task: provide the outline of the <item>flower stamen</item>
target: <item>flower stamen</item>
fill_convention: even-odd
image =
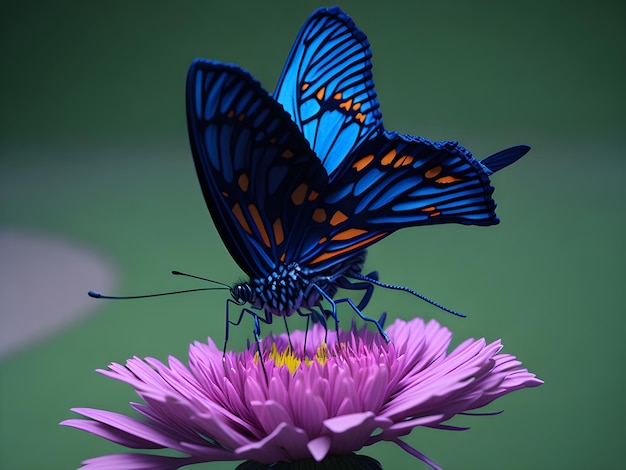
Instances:
[[[268,359],[272,361],[276,367],[287,367],[293,375],[303,362],[306,366],[310,366],[315,362],[319,363],[322,366],[326,364],[329,358],[329,351],[326,343],[322,343],[311,360],[309,357],[299,358],[290,346],[287,346],[279,353],[277,343],[272,343],[268,358]]]

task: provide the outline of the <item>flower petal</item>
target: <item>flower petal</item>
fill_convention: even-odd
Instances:
[[[176,448],[177,442],[159,431],[155,427],[124,415],[109,411],[87,408],[72,408],[72,411],[87,417],[106,426],[106,427],[91,428],[87,431],[92,432],[106,429],[106,434],[122,439],[129,433],[142,440],[151,443],[149,448],[167,447]],[[76,420],[72,420],[72,425],[75,427],[73,423]],[[101,435],[102,437],[109,438]]]
[[[139,449],[153,449],[165,447],[145,439],[140,438],[131,433],[120,430],[103,423],[96,421],[91,421],[83,419],[69,419],[61,422],[60,425],[73,427],[85,431],[113,442],[130,448]]]
[[[308,442],[307,446],[311,454],[316,461],[320,462],[327,456],[331,446],[332,440],[330,436],[324,435],[312,440]]]
[[[372,433],[378,426],[373,412],[363,412],[331,418],[324,421],[324,427],[332,436],[332,440],[331,453],[339,455],[356,451],[363,447]]]
[[[308,450],[308,438],[303,430],[283,423],[270,434],[262,440],[242,446],[235,450],[235,454],[241,459],[253,460],[258,462],[270,464],[279,461],[291,461],[309,458],[311,454]]]
[[[407,444],[403,441],[399,439],[394,439],[393,441],[404,450],[433,468],[435,470],[442,470],[442,468],[437,465],[431,460],[423,454]]]
[[[279,403],[273,400],[268,400],[263,402],[257,401],[250,402],[251,409],[254,411],[259,423],[263,426],[264,431],[268,434],[270,434],[283,423],[285,423],[290,426],[294,426],[293,420],[290,414],[281,403]]]
[[[175,470],[183,466],[189,465],[202,462],[196,458],[192,457],[180,458],[149,454],[131,453],[133,454],[126,453],[124,454],[115,454],[93,458],[84,461],[81,470],[109,470],[113,469],[136,470]]]

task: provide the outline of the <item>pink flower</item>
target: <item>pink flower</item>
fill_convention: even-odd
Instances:
[[[331,455],[345,455],[382,440],[391,441],[434,468],[439,467],[399,438],[418,426],[451,429],[444,422],[457,414],[481,407],[510,392],[542,383],[511,355],[499,354],[501,343],[469,339],[448,353],[452,333],[434,321],[426,323],[418,318],[407,322],[398,320],[386,329],[392,343],[386,344],[378,334],[364,329],[340,332],[338,341],[334,332],[328,332],[328,344],[324,343],[324,329],[317,324],[307,335],[299,330],[291,334],[292,351],[286,334],[266,338],[258,345],[263,357],[260,361],[256,345],[245,351],[224,353],[209,339],[208,344],[197,342],[190,346],[188,367],[172,356],[166,365],[153,358],[127,360],[126,366],[113,363],[102,374],[130,384],[146,404],[131,404],[145,419],[140,420],[113,412],[87,408],[72,409],[90,420],[72,419],[60,423],[84,430],[127,447],[143,449],[171,448],[186,455],[179,457],[132,453],[103,456],[84,461],[85,469],[123,468],[128,469],[173,469],[199,462],[223,460],[249,460],[269,464],[279,461],[292,462],[312,458],[318,462]]]

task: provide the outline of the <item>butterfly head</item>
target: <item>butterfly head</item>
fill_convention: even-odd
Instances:
[[[236,284],[230,288],[230,292],[233,299],[238,305],[243,305],[247,303],[251,303],[254,304],[256,297],[252,288],[248,282],[241,282]]]

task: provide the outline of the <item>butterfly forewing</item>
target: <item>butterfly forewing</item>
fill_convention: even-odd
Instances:
[[[195,60],[189,71],[187,89],[188,123],[192,149],[197,171],[208,208],[223,240],[234,259],[248,275],[259,277],[271,272],[301,243],[299,234],[306,229],[306,221],[310,219],[312,203],[327,182],[327,174],[319,161],[288,115],[249,74],[238,67],[211,61]]]
[[[381,127],[381,117],[371,72],[371,51],[366,37],[346,14],[337,8],[317,10],[307,21],[297,37],[275,91],[274,96],[291,116],[321,161],[333,180],[335,170],[351,152]]]

